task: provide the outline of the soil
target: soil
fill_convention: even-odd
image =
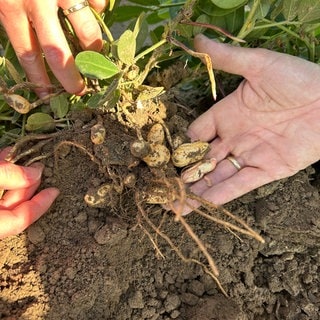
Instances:
[[[0,318],[9,320],[58,319],[92,319],[139,320],[146,319],[231,320],[290,319],[294,320],[319,319],[320,309],[320,171],[317,165],[308,168],[292,177],[264,186],[226,205],[226,209],[242,219],[264,237],[265,244],[212,223],[195,213],[188,215],[186,220],[210,252],[220,272],[219,279],[228,296],[224,295],[210,275],[198,264],[182,260],[174,249],[142,219],[131,188],[122,190],[121,196],[109,197],[105,205],[89,206],[83,199],[89,190],[106,182],[105,173],[91,157],[77,146],[65,146],[58,150],[58,158],[49,157],[45,162],[46,166],[42,187],[57,186],[62,193],[48,213],[21,234],[0,241]],[[143,207],[149,219],[170,238],[184,256],[206,263],[198,247],[172,213],[164,211],[161,206],[148,204]],[[66,140],[76,139],[87,147],[88,132],[80,133],[73,132],[62,137]],[[148,182],[148,174],[141,174],[143,183],[136,185],[134,190],[141,190]],[[126,162],[116,165],[131,166],[131,157],[125,157]],[[221,209],[210,213],[221,217]],[[90,113],[88,123],[93,120]]]

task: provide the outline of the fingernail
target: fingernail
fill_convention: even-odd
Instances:
[[[201,33],[198,34],[194,37],[198,39],[196,40],[207,40],[208,38],[204,35]]]
[[[51,189],[50,187],[50,191],[52,195],[56,198],[60,193],[60,190],[57,188],[52,187]]]
[[[83,96],[84,95],[88,92],[88,88],[85,86],[81,89],[82,90],[76,93],[74,94],[78,96]]]
[[[43,163],[39,162],[34,162],[36,163],[32,163],[30,166],[30,167],[38,169],[42,172],[44,168],[45,167]]]
[[[44,167],[43,165],[38,163],[35,163],[28,167],[23,167],[25,178],[30,181],[36,181],[40,179],[41,177],[42,172]]]
[[[39,91],[38,94],[39,98],[42,99],[43,99],[49,95],[51,93],[48,91]]]

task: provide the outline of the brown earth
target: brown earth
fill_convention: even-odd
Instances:
[[[245,236],[232,233],[225,228],[214,224],[194,213],[185,218],[211,253],[220,271],[219,279],[228,296],[224,296],[213,280],[199,265],[181,260],[173,249],[143,221],[130,191],[125,191],[114,203],[109,198],[108,206],[90,207],[82,200],[90,187],[95,187],[104,182],[105,176],[96,163],[76,146],[59,150],[57,163],[52,156],[45,161],[46,166],[42,188],[55,185],[61,190],[61,194],[49,212],[22,234],[0,241],[0,318],[9,320],[58,319],[111,319],[120,320],[165,319],[216,320],[279,319],[319,319],[320,309],[320,209],[320,170],[316,165],[298,173],[292,177],[260,188],[226,205],[227,209],[244,220],[265,238],[267,242],[263,245]],[[178,246],[184,255],[206,263],[198,247],[171,213],[167,213],[158,205],[147,205],[145,208],[149,218]],[[63,137],[68,140],[76,138],[85,145],[86,133]],[[147,183],[148,176],[144,176],[143,184]],[[211,214],[221,216],[221,212],[217,211]]]

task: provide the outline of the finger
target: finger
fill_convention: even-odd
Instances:
[[[4,160],[10,151],[11,149],[11,147],[7,147],[1,150],[0,151],[0,160]]]
[[[95,11],[99,13],[103,12],[106,8],[109,2],[109,0],[89,0],[90,5]]]
[[[26,188],[36,183],[40,180],[43,169],[43,165],[38,163],[32,166],[28,167],[24,167],[20,166],[4,161],[0,161],[0,189],[11,190]]]
[[[219,138],[217,138],[212,142],[210,144],[210,149],[208,153],[206,154],[206,158],[211,159],[211,158],[215,158],[216,159],[218,164],[229,155],[231,154],[231,144],[228,143],[228,141],[223,141]]]
[[[201,194],[211,187],[210,186],[216,185],[229,178],[238,172],[238,169],[235,168],[229,160],[225,159],[217,164],[216,168],[210,173],[205,176],[205,179],[202,179],[190,186],[190,190],[196,194]]]
[[[40,178],[36,183],[27,188],[11,190],[7,191],[4,195],[0,201],[0,211],[1,209],[5,209],[9,210],[12,209],[16,207],[22,203],[30,199],[34,194],[38,188],[41,182]]]
[[[215,114],[214,106],[202,114],[195,120],[190,124],[187,131],[187,135],[191,138],[192,141],[198,141],[196,140],[205,141],[210,141],[216,137],[217,133],[216,125],[215,121],[214,112]]]
[[[192,192],[217,205],[222,205],[243,195],[255,189],[274,180],[266,173],[262,169],[250,167],[246,167],[241,170],[227,179],[204,190],[196,190],[198,189],[192,186]]]
[[[58,189],[54,188],[50,188],[43,190],[33,197],[32,199],[21,204],[13,210],[4,210],[0,212],[0,239],[4,238],[8,236],[17,234],[21,232],[38,219],[48,210],[59,193]]]
[[[52,71],[56,77],[65,89],[67,92],[80,95],[84,93],[85,87],[84,82],[77,69],[70,49],[60,24],[57,13],[57,6],[55,1],[32,1],[30,7],[28,8],[29,12],[29,16],[32,21],[33,26],[36,32],[40,45],[43,50],[46,60]]]
[[[44,86],[44,88],[40,88],[35,90],[40,97],[46,96],[49,92],[45,87],[50,85],[50,81],[46,71],[44,62],[39,45],[34,32],[30,24],[27,16],[19,1],[11,1],[9,5],[3,4],[0,7],[0,13],[1,21],[5,29],[22,67],[25,71],[28,79],[30,82]]]
[[[238,171],[228,160],[224,160],[218,163],[214,171],[206,175],[205,178],[200,180],[189,187],[189,190],[194,194],[200,196],[204,194],[208,190],[212,190],[212,185],[218,184],[223,181],[229,178],[238,172]],[[201,202],[192,199],[188,199],[181,210],[181,215],[188,215],[192,210],[201,206]],[[179,208],[179,203],[175,203],[175,208]],[[214,203],[215,205],[219,205],[218,203]],[[210,181],[210,183],[207,182]]]
[[[194,183],[189,187],[189,191],[196,195],[200,195],[210,188],[208,184],[208,180],[210,185],[217,184],[226,179],[230,177],[239,171],[232,165],[230,161],[224,160],[217,164],[216,168],[210,173],[206,175],[204,179],[199,180],[198,182]],[[194,199],[187,198],[182,202],[178,200],[171,204],[171,206],[167,206],[164,208],[173,210],[176,213],[183,215],[183,216],[188,214],[195,209],[201,206],[201,202]]]
[[[270,63],[270,60],[275,58],[266,59],[270,56],[268,50],[260,49],[255,49],[238,47],[227,44],[219,43],[208,38],[201,34],[200,34],[195,37],[194,44],[197,51],[209,54],[212,59],[213,68],[234,74],[241,75],[245,77],[254,73],[259,74],[262,69],[268,64]]]
[[[179,216],[180,215],[184,216],[188,214],[194,210],[195,209],[201,206],[201,203],[198,201],[193,199],[187,198],[182,202],[179,200],[177,200],[172,203],[169,205],[162,206],[164,207],[164,209],[173,211],[175,214]]]
[[[86,6],[81,9],[74,12],[68,14],[67,17],[71,23],[83,49],[98,51],[102,49],[103,42],[102,39],[102,34],[99,26],[96,19],[93,14],[89,6]],[[80,3],[71,0],[69,1],[63,1],[62,9],[68,9],[73,6]]]
[[[212,190],[212,184],[218,184],[223,181],[229,178],[239,171],[232,165],[230,161],[226,160],[219,162],[213,172],[210,173],[205,176],[205,179],[202,179],[195,183],[190,186],[189,189],[193,194],[200,196],[204,194],[208,190]],[[165,209],[170,209],[179,214],[183,215],[183,216],[188,214],[200,206],[201,206],[201,202],[194,199],[188,198],[182,203],[178,200],[171,204],[171,207]],[[210,181],[210,186],[208,185],[208,181]],[[214,205],[219,205],[218,203],[214,203]]]
[[[238,97],[237,93],[232,93],[221,100],[215,104],[209,109],[192,122],[188,128],[187,135],[193,140],[210,141],[217,137],[220,133],[219,127],[223,127],[223,135],[225,136],[232,132],[237,124],[238,127],[240,124],[238,118],[234,119],[235,112],[236,112],[239,105]],[[228,125],[224,124],[228,122]]]

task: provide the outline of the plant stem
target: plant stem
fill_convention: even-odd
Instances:
[[[261,20],[265,22],[269,22],[269,23],[262,25],[258,25],[254,26],[252,30],[256,30],[261,29],[272,27],[277,27],[281,25],[300,25],[301,23],[299,22],[287,21],[273,22],[266,19]]]
[[[314,51],[312,45],[307,39],[300,37],[301,36],[292,30],[281,24],[277,24],[276,27],[277,27],[293,37],[296,38],[304,43],[308,50],[309,54],[309,59],[312,59],[313,54]],[[270,25],[273,24],[270,20],[266,19],[261,20],[267,23],[271,22]],[[312,61],[314,60],[310,60]]]
[[[133,63],[134,64],[140,59],[144,57],[146,55],[162,45],[163,45],[168,41],[165,39],[163,39],[161,40],[155,44],[145,50],[136,56]]]
[[[91,10],[96,18],[108,39],[111,44],[114,40],[114,39],[109,29],[106,25],[104,21],[101,17],[95,10],[91,8]]]
[[[283,23],[277,23],[275,26],[284,31],[292,36],[301,40],[302,40],[299,35],[290,29],[283,25]],[[262,21],[267,23],[269,27],[270,26],[273,26],[274,24],[273,22],[269,20],[264,18],[263,20],[262,18]]]
[[[1,116],[0,114],[0,120],[3,121],[11,121],[12,119],[12,117],[10,116]]]
[[[185,1],[177,3],[165,4],[161,4],[157,7],[160,8],[168,8],[172,7],[183,6],[185,3]]]
[[[246,20],[245,21],[237,36],[237,38],[243,39],[248,34],[253,30],[254,26],[256,12],[260,4],[260,0],[254,0],[253,3]]]

